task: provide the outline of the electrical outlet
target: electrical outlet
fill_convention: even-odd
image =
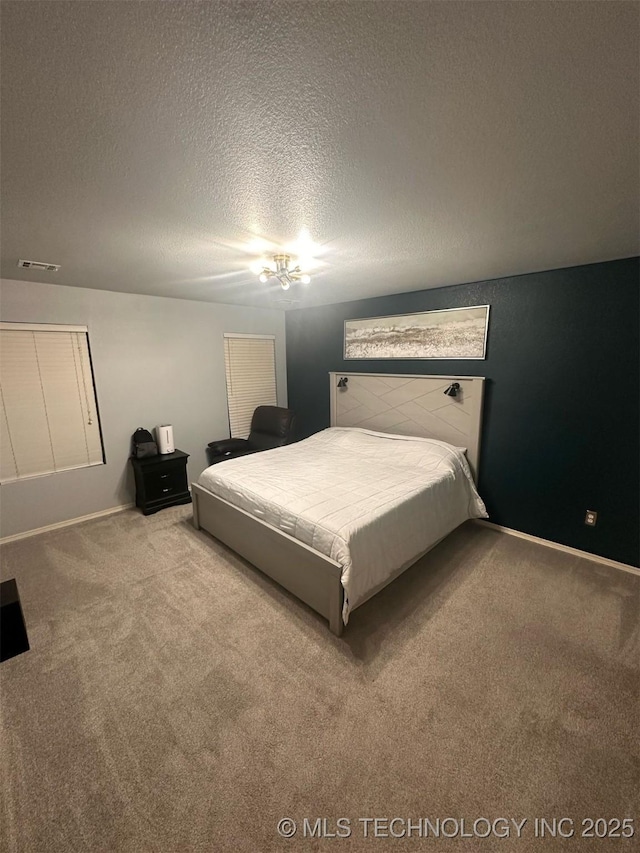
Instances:
[[[585,518],[585,525],[592,526],[596,526],[597,520],[597,511],[587,510]]]

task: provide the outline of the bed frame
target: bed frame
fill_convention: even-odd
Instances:
[[[467,448],[467,455],[472,472],[477,480],[480,446],[484,381],[483,377],[345,373],[331,372],[330,377],[331,426],[359,427],[384,432],[433,438]],[[340,564],[287,534],[193,483],[192,490],[194,527],[208,532],[247,560],[328,620],[331,632],[340,637],[343,629],[342,610],[343,605],[342,568]],[[383,584],[371,591],[366,601],[439,543],[413,557]],[[456,397],[444,395],[444,390],[455,381],[461,385]]]

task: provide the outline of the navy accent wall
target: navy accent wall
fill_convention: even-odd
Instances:
[[[291,311],[286,314],[288,401],[297,414],[298,437],[303,438],[329,425],[328,371],[481,375],[487,377],[479,486],[492,522],[628,564],[640,566],[640,519],[639,322],[640,258],[610,262]],[[482,361],[379,360],[343,361],[343,322],[347,319],[477,305],[490,304],[487,358]],[[586,509],[598,511],[597,527],[584,526]]]

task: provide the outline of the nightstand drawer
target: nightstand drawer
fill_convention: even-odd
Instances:
[[[166,466],[167,470],[161,469],[145,471],[145,493],[148,500],[154,500],[180,492],[184,492],[187,488],[184,466]]]

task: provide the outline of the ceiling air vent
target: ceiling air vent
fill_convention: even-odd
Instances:
[[[57,271],[60,269],[60,265],[21,259],[18,262],[18,267],[43,271]]]

